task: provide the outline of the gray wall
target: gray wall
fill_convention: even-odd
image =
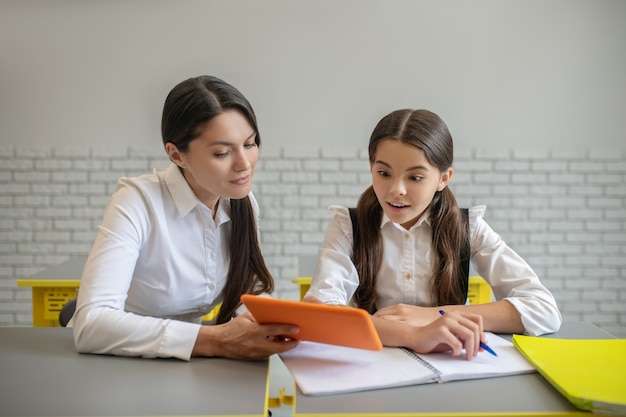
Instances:
[[[403,107],[428,108],[440,114],[448,122],[457,142],[482,148],[520,146],[624,149],[623,133],[626,129],[626,47],[626,2],[619,0],[425,0],[265,0],[177,1],[155,0],[103,1],[76,0],[0,1],[0,43],[2,50],[2,92],[0,100],[0,136],[5,143],[24,145],[37,144],[68,146],[107,144],[156,145],[159,141],[160,113],[165,96],[174,84],[187,77],[205,73],[221,76],[243,90],[256,107],[267,146],[341,143],[362,148],[375,122],[390,110]]]
[[[626,2],[620,0],[488,1],[357,0],[343,1],[67,1],[0,1],[0,217],[0,325],[22,325],[30,322],[30,292],[16,286],[16,280],[75,255],[87,253],[108,196],[118,176],[139,174],[165,164],[159,132],[161,107],[168,91],[180,80],[203,73],[218,75],[242,89],[257,110],[264,146],[254,185],[263,209],[263,246],[278,283],[278,296],[294,298],[295,256],[316,254],[329,215],[325,208],[332,203],[353,204],[369,180],[364,152],[371,129],[385,113],[401,107],[428,108],[440,114],[448,124],[457,144],[456,173],[452,186],[463,205],[488,204],[487,219],[538,271],[568,318],[588,320],[626,338],[626,98]]]

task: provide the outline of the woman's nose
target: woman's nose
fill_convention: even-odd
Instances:
[[[251,166],[251,164],[245,152],[238,152],[236,156],[236,158],[234,162],[234,170],[237,171],[244,171],[248,170]]]

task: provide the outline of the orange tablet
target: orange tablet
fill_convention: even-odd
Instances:
[[[382,350],[382,345],[369,314],[365,310],[346,306],[338,306],[280,299],[245,294],[240,297],[242,302],[252,314],[257,322],[263,324],[278,323],[293,324],[298,326],[300,330],[295,336],[296,339],[370,350]]]

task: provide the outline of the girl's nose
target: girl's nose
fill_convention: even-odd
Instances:
[[[395,181],[394,180],[389,191],[393,195],[397,195],[402,196],[406,194],[406,188],[403,181],[399,179]]]

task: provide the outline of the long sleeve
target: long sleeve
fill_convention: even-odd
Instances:
[[[523,258],[513,251],[489,225],[484,221],[483,217],[485,210],[485,206],[478,206],[470,209],[471,262],[476,272],[486,280],[491,286],[496,299],[504,299],[510,302],[520,314],[526,333],[532,335],[538,335],[555,332],[560,328],[562,318],[552,294],[540,281],[539,277]]]
[[[305,296],[314,296],[326,304],[345,305],[350,303],[351,299],[359,284],[359,276],[351,260],[352,242],[353,240],[351,222],[347,209],[337,206],[330,207],[335,213],[328,226],[323,243],[320,249],[318,259],[309,290]]]
[[[230,260],[226,247],[226,237],[230,231],[229,200],[220,201],[214,221],[211,211],[197,200],[176,166],[146,176],[122,179],[108,204],[82,276],[76,311],[71,321],[77,350],[83,352],[129,356],[190,358],[200,327],[200,318],[220,303]]]

